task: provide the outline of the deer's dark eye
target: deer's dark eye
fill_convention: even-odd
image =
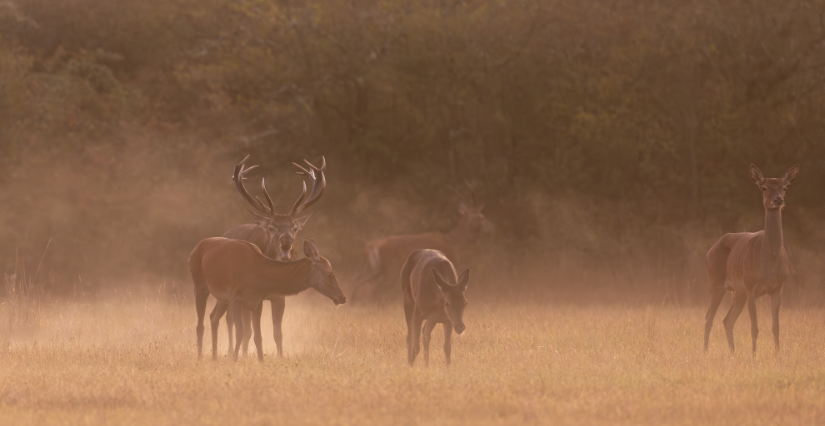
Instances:
[[[467,306],[468,304],[468,302],[464,302],[464,306]]]
[[[445,306],[450,306],[449,302],[445,302]]]
[[[765,187],[760,188],[763,190],[761,191],[765,191],[768,189]]]

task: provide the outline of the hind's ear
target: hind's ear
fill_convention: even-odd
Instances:
[[[467,269],[459,276],[457,283],[457,287],[459,287],[461,291],[465,291],[469,283],[470,275],[470,271],[471,270]]]
[[[443,277],[438,271],[437,269],[433,267],[432,270],[433,275],[435,282],[441,290],[445,292],[448,291],[451,286],[450,285]]]
[[[795,181],[798,177],[799,171],[799,164],[792,166],[789,170],[787,170],[781,179],[785,185],[789,185]]]
[[[314,244],[313,240],[308,241],[304,240],[303,245],[303,250],[306,257],[314,261],[320,260],[320,256],[317,248],[317,244]]]
[[[764,180],[763,174],[759,168],[753,164],[751,164],[750,169],[750,178],[754,184],[758,185],[756,186],[761,186]]]

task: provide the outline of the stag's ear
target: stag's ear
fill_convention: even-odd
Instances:
[[[465,291],[469,283],[470,275],[470,270],[466,269],[459,277],[457,281],[457,286],[461,291]]]
[[[465,203],[463,203],[463,202],[459,204],[459,206],[458,210],[461,215],[464,215],[468,213],[471,209],[471,207]]]
[[[306,257],[314,261],[320,260],[320,256],[317,245],[312,239],[309,241],[304,240],[303,245],[303,250]]]
[[[443,292],[444,292],[448,291],[451,286],[443,277],[434,266],[432,269],[432,271],[435,282],[441,290]]]
[[[798,177],[799,169],[799,164],[792,166],[789,170],[787,170],[781,179],[785,185],[789,185],[793,183]]]
[[[761,171],[758,167],[753,164],[751,164],[750,169],[750,178],[757,186],[761,186],[764,180],[763,175]]]
[[[298,230],[301,230],[305,225],[307,221],[311,215],[311,213],[305,216],[298,218],[294,220],[296,225],[298,228]]]

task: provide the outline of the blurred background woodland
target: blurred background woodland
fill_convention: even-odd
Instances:
[[[0,0],[0,264],[8,285],[25,274],[51,295],[95,295],[102,291],[147,284],[190,295],[187,256],[197,242],[251,219],[230,178],[234,163],[251,153],[249,164],[261,164],[247,186],[256,189],[263,176],[278,207],[286,211],[301,191],[291,161],[327,159],[327,190],[299,238],[315,238],[340,275],[344,288],[361,265],[363,242],[384,235],[448,229],[458,221],[458,200],[451,188],[469,182],[486,203],[485,214],[496,227],[495,235],[478,241],[457,266],[474,268],[475,295],[531,300],[702,302],[706,299],[705,252],[722,233],[763,229],[761,193],[747,178],[751,162],[773,178],[800,163],[800,179],[789,190],[783,223],[793,271],[785,290],[789,304],[825,301],[825,190],[825,2],[752,0],[410,1],[386,0]]]

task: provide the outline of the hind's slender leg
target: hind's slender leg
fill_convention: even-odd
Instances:
[[[747,296],[747,306],[751,324],[752,344],[752,350],[754,354],[756,351],[757,339],[759,332],[758,327],[756,305],[756,298],[752,291]]]
[[[404,309],[405,313],[405,317],[407,325],[407,341],[408,357],[408,361],[412,366],[413,358],[412,360],[413,337],[413,319],[415,308],[415,304],[412,300],[408,300],[407,301],[405,297]]]
[[[227,328],[228,346],[228,350],[227,354],[231,355],[234,344],[234,315],[231,310],[231,306],[227,308],[226,322]]]
[[[779,338],[780,325],[779,324],[779,313],[781,301],[782,293],[781,287],[779,290],[771,294],[772,325],[772,330],[775,342],[775,350],[779,351],[780,347]]]
[[[409,348],[408,357],[410,366],[412,366],[420,350],[421,332],[424,319],[420,310],[416,308],[413,313],[412,328],[411,344]]]
[[[707,351],[708,347],[709,337],[712,327],[714,318],[725,294],[725,290],[722,286],[711,289],[711,301],[706,315],[706,319],[704,337],[704,350]]]
[[[252,316],[253,312],[249,310],[244,307],[242,310],[242,316],[244,323],[244,333],[242,341],[242,355],[246,356],[248,353],[249,343],[253,333],[252,326]]]
[[[453,329],[452,323],[449,321],[447,321],[441,325],[443,325],[444,337],[444,343],[443,347],[446,359],[446,364],[448,367],[451,363],[451,337]]]
[[[212,358],[213,360],[217,358],[217,337],[219,324],[221,317],[225,314],[227,310],[229,305],[225,303],[218,301],[215,306],[210,316],[211,324],[212,346]],[[231,341],[229,344],[231,345]]]
[[[207,301],[209,294],[208,292],[201,292],[195,294],[196,309],[198,318],[198,321],[196,329],[197,336],[198,358],[201,359],[202,357],[202,345],[204,329],[204,319]]]
[[[233,360],[237,361],[242,343],[244,332],[243,309],[244,311],[243,304],[239,301],[230,301],[230,311],[234,316],[233,320],[236,328],[235,332],[236,340],[234,347]]]
[[[735,353],[735,347],[733,335],[733,328],[735,323],[742,311],[748,297],[744,293],[734,292],[733,298],[730,309],[723,321],[729,346],[731,353]]]
[[[271,299],[270,298],[271,304],[273,331],[273,336],[276,344],[278,356],[283,358],[283,352],[282,343],[283,339],[282,328],[282,324],[285,308],[285,297],[276,297]]]
[[[436,324],[436,322],[430,319],[427,319],[424,325],[423,334],[423,341],[424,357],[425,365],[429,367],[429,349],[431,338],[431,334]]]
[[[254,329],[254,340],[256,347],[257,355],[260,362],[263,362],[263,349],[262,345],[261,324],[261,318],[263,302],[260,302],[256,308],[251,313],[252,328]]]

